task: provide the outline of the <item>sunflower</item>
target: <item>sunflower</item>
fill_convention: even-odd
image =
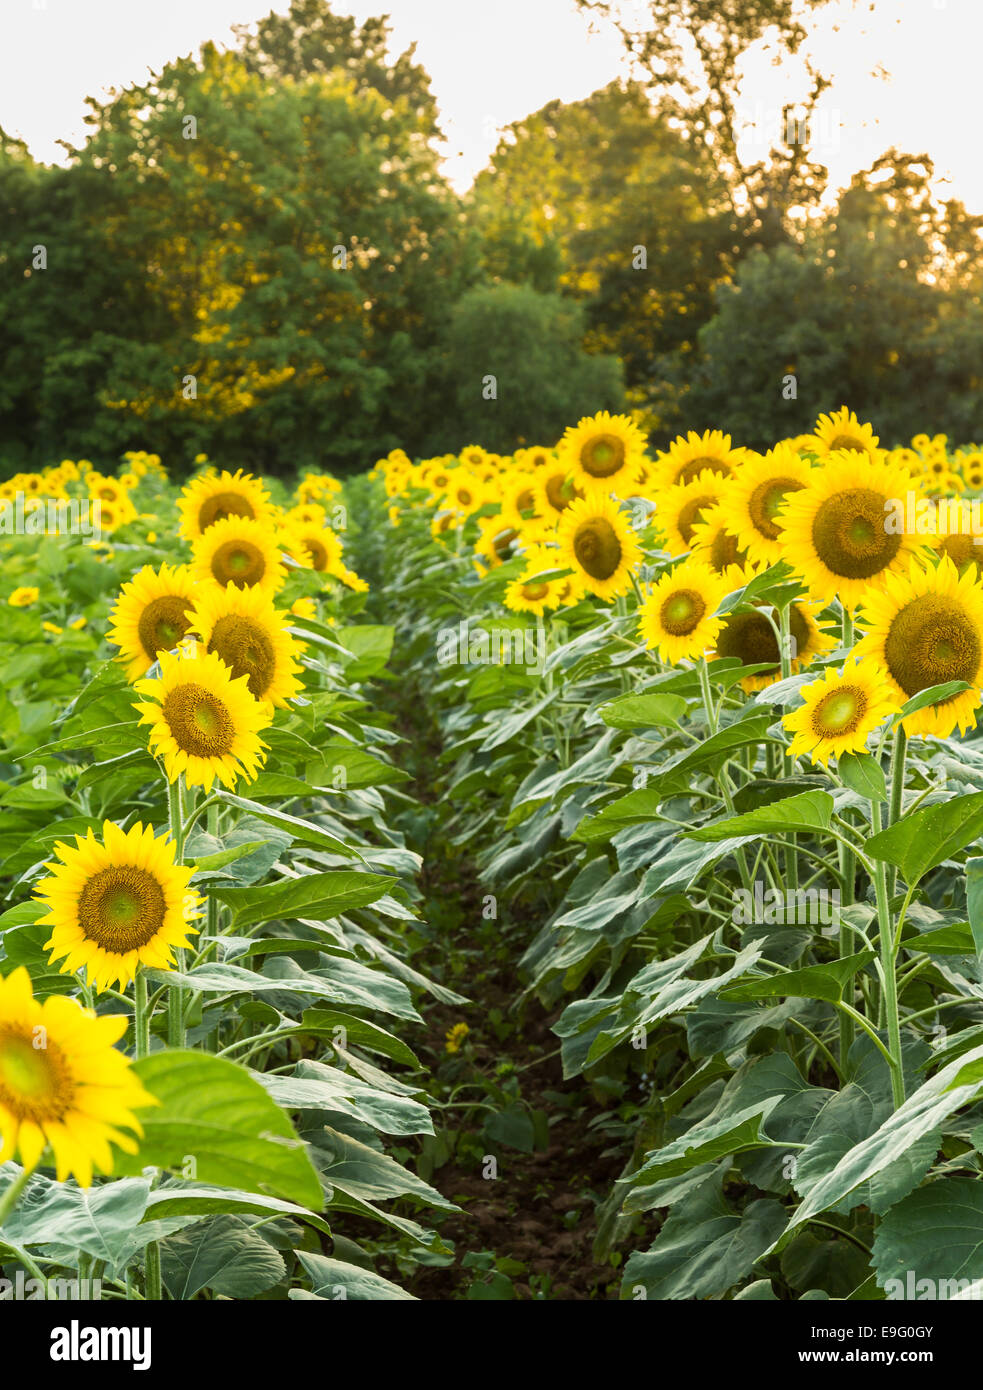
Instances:
[[[284,518],[286,526],[297,525],[305,525],[322,526],[327,524],[327,513],[325,508],[317,502],[306,502],[289,509],[286,513]]]
[[[127,1057],[113,1046],[125,1033],[129,1021],[125,1015],[97,1016],[70,997],[55,995],[42,1002],[34,999],[29,973],[22,965],[0,980],[0,1161],[11,1161],[18,1152],[25,1169],[35,1168],[47,1146],[51,1149],[59,1183],[74,1175],[82,1188],[91,1186],[94,1168],[108,1176],[114,1168],[110,1142],[132,1155],[138,1151],[130,1132],[144,1133],[132,1111],[159,1103],[141,1085]]]
[[[707,431],[702,436],[690,430],[686,437],[678,436],[666,452],[660,452],[651,472],[650,485],[658,491],[691,482],[707,471],[725,479],[735,474],[745,455],[745,449],[731,447],[731,437],[719,431]]]
[[[526,473],[514,471],[500,482],[501,519],[516,529],[520,529],[526,517],[536,515],[537,505],[533,478]]]
[[[420,476],[421,485],[429,488],[434,497],[444,493],[450,485],[452,472],[452,468],[442,459],[436,459],[421,465]]]
[[[656,520],[665,537],[670,554],[676,556],[689,551],[694,544],[694,526],[712,508],[726,497],[727,479],[714,472],[706,471],[690,481],[667,487],[658,498]]]
[[[341,561],[342,544],[336,533],[329,527],[318,524],[297,524],[290,527],[285,540],[285,547],[292,558],[305,568],[311,568],[318,572],[328,572]]]
[[[216,583],[223,589],[230,582],[239,587],[255,587],[270,596],[276,593],[285,581],[286,571],[275,537],[266,524],[257,520],[232,516],[212,523],[194,543],[192,565],[194,576],[198,581]]]
[[[289,700],[301,693],[300,667],[296,659],[297,645],[286,627],[286,617],[277,611],[271,599],[253,589],[238,589],[230,583],[223,592],[215,586],[200,594],[191,616],[191,629],[201,640],[207,652],[216,652],[235,678],[245,677],[251,694],[258,700],[265,701],[278,708],[286,708]]]
[[[538,576],[562,568],[556,549],[537,543],[529,548],[524,557],[526,563],[522,576],[509,582],[503,599],[504,605],[512,611],[541,615],[548,609],[555,607],[560,600],[559,592],[560,580],[545,581]]]
[[[269,524],[271,520],[268,494],[259,480],[239,470],[234,474],[224,471],[218,474],[210,470],[186,484],[177,503],[181,515],[180,532],[187,540],[194,542],[216,523],[232,518],[251,520]]]
[[[578,487],[574,481],[568,478],[568,469],[566,464],[553,460],[537,472],[532,479],[532,489],[536,510],[540,516],[556,520],[576,498],[585,496],[584,491]]]
[[[189,630],[189,614],[194,602],[195,582],[185,566],[172,567],[164,563],[157,571],[146,565],[121,589],[110,618],[111,626],[106,639],[121,650],[119,660],[127,664],[126,677],[132,681],[145,674],[161,651],[173,650]]]
[[[547,466],[556,461],[556,453],[554,449],[543,446],[531,446],[521,451],[521,464],[528,470],[536,470]]]
[[[500,516],[479,518],[479,537],[474,546],[475,553],[489,562],[489,568],[497,567],[507,558],[510,546],[518,540],[518,531],[513,527],[506,525]]]
[[[467,515],[479,509],[488,498],[486,486],[476,475],[462,468],[455,470],[450,486],[442,500],[452,507]]]
[[[933,520],[934,530],[929,543],[938,554],[947,555],[961,573],[969,566],[976,578],[980,578],[980,571],[983,567],[983,538],[974,523],[975,505],[966,504],[954,499],[940,499],[935,503]]]
[[[811,472],[806,486],[788,495],[777,518],[781,533],[782,556],[801,577],[815,597],[828,602],[837,597],[845,608],[854,609],[890,573],[901,569],[917,543],[917,537],[906,534],[896,519],[905,508],[908,492],[916,490],[910,474],[885,462],[875,462],[851,452],[834,452]]]
[[[182,772],[188,785],[209,789],[216,778],[231,789],[240,775],[252,781],[266,755],[259,734],[271,722],[272,710],[252,697],[246,676],[233,677],[217,652],[201,652],[196,648],[193,655],[160,654],[160,678],[136,682],[134,689],[148,700],[135,705],[141,716],[139,723],[150,723],[149,745],[154,755],[162,757],[169,780],[174,783]]]
[[[87,481],[91,498],[106,503],[117,505],[124,503],[127,498],[127,490],[119,480],[99,475],[90,475]]]
[[[844,406],[832,414],[821,414],[817,420],[811,444],[811,452],[824,459],[829,455],[845,451],[865,456],[871,460],[876,459],[878,440],[869,424],[861,423],[853,412]]]
[[[889,575],[881,591],[869,594],[861,619],[864,634],[856,649],[857,657],[870,657],[882,667],[900,704],[924,690],[951,681],[967,681],[973,688],[908,716],[904,721],[905,732],[948,737],[958,725],[961,731],[975,727],[983,665],[983,586],[977,581],[975,567],[960,575],[949,556],[944,556],[936,567],[923,567],[913,560],[907,574]]]
[[[803,489],[810,480],[811,466],[790,444],[779,444],[763,456],[750,454],[731,485],[727,495],[732,528],[752,559],[768,565],[783,558],[779,514],[787,496]]]
[[[869,735],[901,707],[878,665],[870,660],[857,661],[851,654],[839,674],[831,667],[816,681],[801,688],[804,705],[785,715],[782,722],[786,730],[794,735],[787,750],[788,756],[809,755],[813,762],[828,766],[830,756],[864,752]]]
[[[696,659],[712,646],[724,621],[713,616],[730,587],[724,576],[694,557],[662,575],[641,605],[639,611],[639,632],[647,647],[655,650],[664,662],[673,665],[684,659]]]
[[[462,464],[469,469],[479,471],[487,466],[490,456],[480,445],[468,445],[461,452],[459,456]]]
[[[188,934],[199,930],[190,923],[197,914],[198,895],[187,888],[195,867],[175,864],[175,843],[166,836],[155,838],[153,827],[137,823],[125,834],[114,822],[104,821],[101,843],[90,829],[85,839],[76,834],[76,848],[57,841],[54,849],[61,861],[46,864],[52,875],[40,881],[35,890],[50,914],[40,921],[53,929],[45,946],[54,961],[63,960],[62,974],[84,970],[97,989],[129,986],[139,965],[165,970],[173,967],[173,950],[190,946]]]
[[[961,475],[966,485],[971,491],[976,492],[983,490],[983,454],[977,451],[964,455],[959,461],[959,467]]]
[[[557,447],[557,459],[566,466],[567,474],[580,488],[601,487],[606,491],[612,490],[623,491],[624,486],[633,484],[645,457],[646,435],[625,415],[612,415],[608,412],[601,412],[593,416],[581,418],[577,426],[568,427]]]
[[[727,501],[715,504],[702,511],[692,527],[692,557],[708,565],[718,574],[722,574],[731,566],[743,567],[748,561],[748,552],[741,548],[733,527],[732,493],[728,484]]]
[[[781,675],[781,653],[772,621],[777,622],[775,613],[767,614],[756,604],[752,609],[727,613],[716,640],[714,656],[718,658],[737,658],[746,666],[769,663],[771,669],[744,678],[741,682],[742,688],[749,693],[772,684]],[[815,620],[816,607],[803,603],[792,603],[789,614],[789,630],[791,641],[791,673],[796,672],[809,665],[813,658],[835,646],[833,640],[820,630]],[[752,578],[752,570],[746,569],[740,577],[732,569],[724,577],[730,591]]]
[[[573,570],[587,591],[604,600],[615,597],[627,591],[633,569],[640,563],[642,556],[641,548],[626,517],[619,509],[617,503],[599,493],[591,493],[571,504],[558,523],[559,565]]]

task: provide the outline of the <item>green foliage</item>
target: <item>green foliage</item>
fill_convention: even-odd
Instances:
[[[448,449],[464,435],[482,438],[490,448],[507,453],[519,443],[553,443],[569,422],[598,409],[619,410],[623,403],[620,364],[611,356],[590,356],[583,351],[584,315],[579,307],[557,295],[542,294],[529,287],[503,286],[470,290],[453,308],[445,342],[445,392],[453,407],[439,442]]]

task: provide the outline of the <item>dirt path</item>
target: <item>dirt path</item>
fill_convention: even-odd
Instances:
[[[465,1211],[438,1224],[443,1239],[454,1244],[455,1262],[444,1268],[421,1268],[406,1285],[420,1299],[503,1298],[571,1299],[616,1298],[620,1279],[617,1263],[595,1264],[596,1206],[608,1196],[626,1158],[623,1144],[592,1122],[614,1116],[581,1081],[565,1082],[551,1025],[561,1010],[548,1015],[534,999],[517,1006],[522,987],[514,964],[539,922],[482,922],[482,888],[469,861],[451,858],[441,829],[448,809],[441,806],[434,773],[440,748],[438,727],[427,717],[427,701],[404,680],[387,687],[382,695],[404,737],[402,764],[415,780],[403,788],[419,802],[427,832],[411,846],[425,858],[420,883],[425,899],[421,914],[434,931],[433,943],[414,961],[421,970],[470,999],[471,1005],[453,1008],[425,999],[426,1042],[421,1052],[438,1075],[432,1090],[438,1102],[467,1086],[455,1109],[435,1112],[439,1151],[448,1159],[423,1176]],[[536,1118],[536,1147],[531,1153],[489,1141],[485,1127],[495,1110],[512,1112],[517,1105]],[[462,1021],[470,1028],[459,1074],[447,1079],[445,1035]],[[487,1155],[494,1150],[498,1176],[487,1176]],[[519,1097],[502,1096],[502,1090],[515,1088]]]

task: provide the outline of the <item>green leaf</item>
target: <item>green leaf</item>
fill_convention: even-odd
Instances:
[[[792,1218],[789,1229],[800,1226],[814,1216],[837,1205],[855,1188],[882,1172],[905,1154],[923,1137],[936,1130],[948,1117],[974,1097],[978,1089],[978,1079],[965,1084],[955,1080],[963,1067],[983,1065],[983,1047],[978,1047],[971,1053],[947,1065],[920,1087],[865,1140],[849,1149],[827,1174],[813,1185]]]
[[[886,801],[887,797],[886,779],[879,763],[869,754],[844,753],[838,757],[838,769],[844,784],[859,795],[873,801]]]
[[[255,840],[232,846],[216,853],[199,857],[194,860],[196,870],[203,872],[210,872],[226,866],[262,847],[267,841]]]
[[[72,1184],[53,1182],[38,1172],[30,1178],[22,1198],[3,1224],[3,1236],[24,1246],[55,1244],[73,1247],[114,1266],[131,1233],[140,1223],[147,1205],[150,1188],[149,1180],[140,1176],[83,1189]],[[0,1169],[0,1191],[21,1172],[15,1164],[5,1164]]]
[[[765,979],[751,979],[720,990],[722,997],[740,1000],[768,999],[777,997],[818,999],[836,1004],[841,1000],[845,988],[853,978],[875,955],[874,951],[866,949],[861,952],[823,965],[809,966],[773,975]]]
[[[933,1299],[948,1299],[967,1289],[971,1282],[983,1279],[983,1185],[976,1179],[964,1177],[944,1177],[914,1191],[890,1209],[880,1221],[873,1247],[873,1260],[878,1286],[901,1298],[921,1297],[927,1290],[917,1288],[920,1280],[932,1281],[928,1288]],[[900,1282],[897,1292],[889,1286],[892,1279]],[[915,1292],[909,1290],[909,1271]]]
[[[246,1069],[226,1059],[191,1051],[168,1051],[151,1054],[133,1065],[144,1087],[162,1103],[139,1112],[144,1131],[137,1155],[117,1153],[114,1170],[124,1175],[137,1175],[147,1166],[181,1169],[189,1156],[194,1159],[197,1177],[204,1182],[278,1196],[319,1211],[324,1203],[321,1186],[304,1144],[298,1139],[286,1115]]]
[[[769,1141],[761,1139],[760,1127],[781,1100],[781,1096],[773,1096],[710,1124],[699,1124],[678,1139],[660,1149],[647,1154],[641,1167],[626,1181],[633,1187],[678,1176],[704,1163],[714,1162],[726,1156],[758,1147]],[[624,1208],[632,1211],[630,1192]]]
[[[715,841],[738,837],[750,837],[783,833],[828,829],[834,805],[833,799],[828,793],[816,790],[804,792],[769,804],[759,809],[725,819],[684,833],[686,838],[704,841]]]
[[[957,797],[906,815],[885,830],[868,838],[865,844],[865,852],[875,859],[887,861],[899,869],[910,888],[925,874],[979,838],[983,831],[983,792]]]
[[[723,1173],[716,1172],[672,1209],[650,1251],[632,1253],[625,1268],[622,1298],[632,1298],[636,1286],[643,1286],[648,1299],[708,1299],[721,1295],[749,1274],[763,1254],[777,1243],[786,1225],[786,1212],[780,1202],[768,1198],[751,1202],[742,1213],[734,1210],[722,1196]]]
[[[325,1300],[391,1301],[406,1300],[415,1301],[414,1296],[374,1272],[312,1252],[298,1251],[297,1258],[310,1278],[314,1295]]]
[[[397,881],[394,877],[344,870],[330,870],[283,881],[275,884],[244,888],[215,888],[212,894],[233,910],[233,930],[240,931],[253,924],[274,920],[294,920],[305,917],[321,920],[331,919],[350,909],[366,906],[384,895]]]
[[[626,695],[601,706],[598,712],[604,723],[613,728],[629,730],[639,728],[662,727],[679,727],[679,722],[687,708],[687,701],[678,695],[663,693],[648,693],[637,695]]]
[[[966,884],[967,914],[977,955],[983,955],[983,857],[973,857],[966,861]]]
[[[680,774],[708,764],[721,765],[735,751],[750,744],[759,745],[763,743],[777,741],[768,732],[775,721],[770,713],[755,713],[748,717],[737,720],[665,764],[661,772],[667,776],[671,773],[674,779]]]
[[[288,832],[294,841],[350,857],[362,858],[360,853],[352,847],[348,846],[313,823],[228,792],[217,793],[220,802],[247,811],[256,819],[278,827]]]
[[[302,1206],[285,1200],[232,1188],[169,1181],[149,1193],[145,1225],[158,1218],[190,1217],[197,1220],[204,1216],[233,1212],[263,1216],[273,1215],[292,1218],[305,1222],[325,1234],[331,1235],[331,1227],[322,1217]]]
[[[228,1215],[197,1223],[192,1228],[165,1238],[160,1247],[162,1280],[169,1294],[175,1300],[190,1300],[204,1287],[232,1299],[252,1299],[281,1281],[286,1276],[286,1265],[282,1256],[240,1216]]]

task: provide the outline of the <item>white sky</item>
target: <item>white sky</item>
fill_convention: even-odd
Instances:
[[[983,164],[979,150],[979,65],[983,42],[983,0],[879,0],[871,13],[868,0],[839,0],[839,8],[816,38],[818,56],[836,78],[813,130],[813,147],[839,185],[890,145],[934,157],[942,191],[962,198],[972,212],[983,212]],[[534,111],[553,98],[577,100],[624,72],[621,42],[612,28],[593,34],[571,0],[336,0],[334,11],[364,17],[389,12],[397,51],[416,41],[418,58],[430,73],[448,143],[447,173],[458,188],[466,188],[496,146],[499,128]],[[286,11],[289,0],[0,0],[0,127],[25,139],[37,159],[60,162],[59,136],[80,143],[84,136],[84,96],[138,81],[173,57],[195,52],[204,40],[231,41],[230,23],[253,21],[271,10]],[[787,77],[762,62],[745,83],[745,113],[773,123]],[[644,0],[626,1],[644,10]]]

